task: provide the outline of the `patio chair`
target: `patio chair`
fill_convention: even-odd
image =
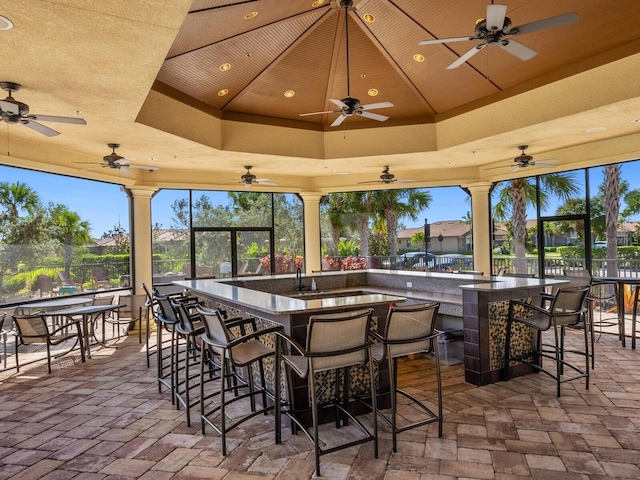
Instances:
[[[63,286],[74,286],[80,289],[82,288],[82,282],[74,282],[67,273],[63,270],[59,270],[57,273],[60,280]]]
[[[586,389],[589,390],[589,348],[588,327],[586,323],[587,309],[585,302],[590,286],[559,288],[555,293],[548,308],[540,307],[518,300],[510,300],[506,329],[505,344],[504,379],[509,380],[509,371],[512,361],[525,364],[540,372],[547,374],[556,381],[556,393],[559,398],[561,394],[561,384],[567,382],[582,378],[586,378]],[[513,356],[511,354],[511,331],[514,323],[519,323],[538,331],[534,333],[535,343],[532,347],[532,351]],[[566,327],[582,325],[584,337],[584,349],[567,351],[564,344]],[[582,368],[566,360],[565,353],[576,353],[585,357],[585,366]],[[554,344],[542,344],[542,333],[549,330],[553,331]],[[544,368],[543,361],[544,357],[555,361],[555,371]],[[565,367],[570,368],[575,374],[570,377],[563,377]]]
[[[391,405],[391,411],[390,416],[385,415],[379,408],[377,412],[384,421],[391,426],[393,452],[397,452],[397,434],[414,428],[423,426],[434,422],[438,422],[438,436],[442,437],[443,424],[440,361],[437,341],[439,333],[434,329],[440,304],[436,303],[394,306],[389,309],[383,335],[374,332],[370,334],[378,341],[372,347],[372,354],[374,362],[379,363],[388,362],[390,388],[378,392],[379,395],[390,393]],[[424,352],[430,352],[434,355],[437,392],[437,412],[433,411],[417,398],[398,387],[398,358]],[[412,406],[417,407],[409,413],[410,421],[398,427],[398,393],[410,401]],[[422,410],[422,418],[418,414],[417,409]]]
[[[75,340],[74,344],[65,352],[57,355],[56,358],[68,354],[79,344],[81,357],[81,361],[85,363],[85,352],[81,327],[82,320],[65,317],[66,321],[54,327],[49,315],[45,314],[23,315],[14,313],[13,318],[16,331],[15,350],[16,368],[18,372],[20,368],[19,359],[19,345],[43,344],[46,346],[48,373],[52,373],[51,364],[51,347],[59,345],[68,340]]]
[[[308,412],[308,408],[296,408],[292,397],[288,407],[283,408],[280,388],[276,388],[276,444],[281,443],[281,414],[286,415],[301,430],[313,444],[315,460],[316,476],[320,476],[320,456],[326,454],[372,441],[374,445],[374,456],[378,459],[378,443],[376,383],[373,359],[370,350],[373,344],[369,339],[371,320],[373,309],[363,309],[331,314],[311,315],[308,322],[307,330],[306,347],[301,346],[290,336],[277,332],[276,379],[280,379],[281,362],[285,366],[288,380],[294,373],[298,378],[307,380],[309,388],[309,401],[311,405],[312,425],[309,429],[301,416]],[[370,385],[369,392],[373,414],[372,423],[372,432],[348,410],[351,395],[348,380],[350,367],[368,365]],[[332,440],[327,436],[323,441],[319,434],[319,421],[320,409],[333,408],[337,430],[351,420],[359,432],[359,436],[351,435],[339,442],[340,437],[335,431]],[[316,383],[316,373],[334,371],[336,376],[334,397],[321,405]]]
[[[54,288],[53,281],[51,277],[47,275],[42,274],[38,276],[36,282],[39,292],[41,298],[46,294],[52,295],[56,293],[58,289]]]
[[[104,272],[103,268],[99,267],[91,268],[92,281],[95,282],[98,288],[103,287],[110,287],[110,280],[104,276]]]
[[[241,319],[234,321],[225,321],[219,311],[206,309],[198,306],[197,311],[201,315],[204,332],[201,336],[200,371],[200,384],[201,428],[204,435],[206,425],[211,426],[222,437],[222,453],[225,457],[227,453],[226,437],[228,432],[257,415],[266,414],[275,407],[267,402],[267,396],[274,398],[265,385],[264,359],[275,356],[275,350],[260,341],[261,337],[273,334],[282,330],[282,326],[258,329],[254,318]],[[220,380],[213,384],[216,388],[205,390],[205,374],[214,373],[205,371],[207,366],[220,369]],[[227,418],[227,406],[244,399],[250,399],[249,411],[240,411],[242,406],[238,405],[233,409],[235,416],[231,419]],[[240,332],[248,324],[251,332],[237,336],[229,330],[239,326]],[[220,357],[219,367],[207,360],[213,356]],[[255,386],[253,371],[259,376],[260,384]],[[235,374],[235,372],[246,368],[244,377]],[[256,407],[256,397],[261,398],[261,408]],[[238,381],[231,384],[226,381],[233,378]],[[279,382],[275,382],[275,389],[279,392]],[[227,394],[231,392],[235,393],[230,399]]]

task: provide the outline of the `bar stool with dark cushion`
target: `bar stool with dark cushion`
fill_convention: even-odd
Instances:
[[[378,395],[390,393],[391,407],[390,419],[379,409],[377,414],[392,427],[393,451],[397,452],[397,434],[418,427],[438,421],[438,435],[442,438],[442,395],[440,363],[437,338],[439,333],[435,329],[435,323],[440,303],[435,303],[425,304],[394,306],[389,309],[383,335],[372,333],[378,342],[372,346],[373,361],[377,363],[388,362],[390,388],[378,392]],[[397,376],[398,358],[423,352],[430,352],[434,354],[437,389],[437,412],[433,411],[416,398],[398,387]],[[414,421],[399,427],[397,423],[397,399],[398,393],[408,399],[426,414],[421,420]]]
[[[510,300],[506,329],[504,373],[504,379],[509,380],[509,369],[512,361],[526,364],[538,371],[545,373],[556,380],[557,397],[561,395],[561,383],[586,378],[586,389],[589,389],[589,336],[588,327],[585,323],[587,311],[585,300],[590,288],[589,286],[571,288],[561,288],[557,290],[548,308],[539,307],[519,300]],[[571,352],[585,356],[585,365],[584,369],[566,360],[564,355],[570,351],[564,349],[565,331],[566,327],[573,327],[582,325],[584,336],[584,349]],[[531,346],[533,350],[516,356],[511,356],[511,334],[514,323],[519,323],[534,329],[535,344]],[[554,343],[550,345],[542,343],[542,332],[553,329]],[[544,357],[555,361],[555,372],[544,368],[543,363]],[[576,373],[572,376],[563,379],[564,367],[568,367]]]
[[[275,407],[268,404],[267,397],[274,398],[273,394],[267,390],[264,372],[264,361],[267,357],[275,356],[275,351],[260,340],[265,336],[272,335],[281,330],[281,326],[259,329],[254,318],[225,321],[219,310],[211,310],[197,306],[197,310],[201,315],[204,332],[201,336],[200,371],[200,396],[202,433],[204,434],[206,425],[211,426],[222,437],[222,455],[227,455],[226,436],[228,432],[250,419],[260,414],[266,414]],[[205,381],[205,375],[210,364],[208,354],[220,357],[220,380],[212,384]],[[228,421],[227,416],[227,407],[241,400],[249,400],[248,410]],[[235,335],[230,331],[236,328],[243,332],[245,327],[250,333]],[[256,385],[252,367],[256,367],[260,384]],[[256,405],[256,397],[262,401],[259,409]],[[205,390],[207,384],[218,388]],[[244,376],[235,373],[244,369]],[[227,382],[232,376],[236,382]],[[227,394],[232,392],[233,396],[229,398]],[[276,381],[276,391],[279,386]]]
[[[158,302],[157,321],[156,336],[157,334],[156,347],[157,374],[159,394],[162,392],[162,385],[170,390],[172,404],[175,404],[175,353],[177,333],[176,328],[178,324],[179,320],[171,303],[171,299],[166,296],[156,295],[154,292],[154,300]],[[169,341],[165,342],[163,338],[163,332],[169,333]]]
[[[300,415],[307,412],[308,408],[296,408],[292,399],[284,409],[280,389],[276,389],[276,443],[281,443],[281,415],[285,414],[301,430],[313,444],[316,464],[316,476],[320,476],[320,456],[367,442],[374,441],[374,456],[378,459],[378,436],[376,406],[377,408],[374,366],[370,350],[373,344],[369,338],[372,308],[345,312],[310,316],[307,330],[306,347],[303,347],[292,338],[282,333],[278,333],[279,341],[277,348],[276,367],[276,379],[280,378],[281,361],[285,366],[289,378],[292,373],[309,382],[312,422],[311,429],[306,426]],[[373,412],[373,432],[369,431],[348,409],[348,402],[350,394],[348,370],[351,366],[368,366],[370,382],[369,395],[372,399],[371,406]],[[323,408],[333,408],[338,429],[342,420],[345,426],[349,418],[360,431],[359,437],[336,444],[336,438],[325,439],[324,443],[333,446],[321,447],[322,440],[319,434],[319,410]],[[316,382],[316,372],[336,371],[334,397],[320,405]],[[342,372],[343,385],[340,389],[340,385],[338,372]]]

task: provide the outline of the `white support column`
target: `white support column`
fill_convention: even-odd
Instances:
[[[474,270],[482,271],[487,275],[492,275],[491,254],[491,218],[489,196],[492,184],[488,183],[480,183],[466,186],[471,193],[472,201],[472,217],[473,239]]]
[[[320,210],[319,205],[322,195],[318,193],[304,192],[300,194],[304,204],[304,225],[305,247],[305,263],[306,273],[321,270],[320,226]]]
[[[144,293],[141,286],[144,282],[149,288],[152,284],[152,234],[151,211],[151,199],[157,188],[147,187],[129,187],[132,197],[131,228],[133,266],[133,272],[131,272],[131,277],[132,281],[131,286],[133,293]]]

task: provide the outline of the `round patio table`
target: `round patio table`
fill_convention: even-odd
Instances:
[[[93,297],[64,297],[62,298],[50,299],[39,301],[22,304],[16,308],[25,313],[34,313],[38,311],[49,311],[58,309],[62,309],[89,304],[93,303]]]

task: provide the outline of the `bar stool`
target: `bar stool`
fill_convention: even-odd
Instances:
[[[374,362],[379,363],[388,362],[390,388],[378,392],[378,395],[390,394],[391,404],[391,414],[389,419],[380,409],[376,410],[380,416],[392,428],[393,452],[397,452],[397,434],[418,427],[438,421],[438,436],[442,437],[443,422],[442,407],[442,393],[440,363],[437,338],[439,333],[435,330],[435,323],[440,304],[436,303],[394,306],[389,309],[383,336],[374,332],[372,334],[378,343],[374,344],[371,349]],[[398,387],[397,376],[398,358],[427,351],[434,354],[437,386],[437,412],[434,412],[416,398]],[[410,400],[413,404],[426,413],[426,418],[398,427],[397,422],[397,398],[399,394]]]
[[[588,329],[585,318],[587,311],[585,304],[585,299],[589,291],[589,286],[572,288],[561,288],[557,290],[548,308],[539,307],[519,300],[510,300],[506,327],[505,346],[504,379],[508,380],[511,361],[522,363],[548,375],[556,380],[557,397],[561,395],[561,383],[563,383],[581,378],[586,378],[586,389],[589,389],[589,346]],[[515,356],[511,355],[511,334],[514,323],[519,323],[537,330],[535,345],[531,345],[532,351],[519,354]],[[564,350],[565,327],[580,325],[582,322],[584,337],[584,350]],[[585,365],[584,370],[565,360],[565,353],[577,353],[585,356]],[[542,343],[542,332],[553,329],[554,337],[554,343],[550,345]],[[553,359],[556,363],[555,373],[543,368],[543,358]],[[568,378],[562,378],[565,366],[575,371],[575,375]]]
[[[171,299],[171,303],[178,319],[176,327],[176,340],[174,356],[175,372],[175,378],[174,382],[176,405],[178,409],[181,405],[185,408],[187,426],[191,426],[191,408],[199,403],[199,398],[193,399],[191,394],[194,389],[199,389],[199,372],[191,373],[191,367],[196,367],[200,365],[200,338],[204,330],[199,313],[192,314],[189,310],[187,303]],[[180,339],[184,340],[184,352],[180,353]],[[210,367],[210,373],[216,369]],[[181,372],[184,377],[181,379]]]
[[[175,403],[175,358],[174,358],[176,339],[176,328],[179,321],[173,308],[169,297],[154,294],[154,300],[158,302],[157,323],[156,333],[157,337],[156,344],[157,376],[159,393],[162,393],[162,385],[170,390],[172,406]],[[169,340],[165,343],[163,339],[163,330],[169,334]]]
[[[246,421],[260,414],[266,414],[275,407],[267,404],[267,397],[275,398],[267,389],[264,372],[264,359],[275,355],[275,350],[268,347],[260,341],[261,337],[279,332],[283,328],[279,326],[258,330],[255,319],[249,318],[225,322],[220,312],[197,306],[197,310],[201,316],[204,332],[201,336],[200,369],[200,402],[202,435],[207,425],[211,426],[222,437],[222,455],[227,456],[226,434]],[[217,355],[221,358],[219,381],[214,383],[218,388],[205,393],[205,374],[211,365],[207,360],[208,351],[212,355]],[[228,422],[226,412],[227,406],[244,399],[250,400],[250,411]],[[251,333],[237,336],[231,333],[230,329],[247,326],[251,329]],[[254,364],[258,369],[260,385],[255,385],[252,370]],[[245,369],[245,376],[236,375],[236,370]],[[256,408],[256,397],[261,398],[261,408]],[[232,377],[237,381],[232,385],[226,382]],[[234,396],[227,398],[228,392],[234,392]],[[276,381],[275,390],[280,390]],[[217,396],[218,402],[213,401]]]
[[[370,350],[373,344],[369,339],[372,309],[310,316],[307,330],[306,347],[302,347],[292,338],[282,333],[278,333],[278,340],[276,362],[276,378],[280,379],[282,362],[285,366],[289,378],[292,373],[303,379],[307,379],[310,390],[312,425],[311,429],[305,426],[299,414],[308,412],[308,408],[296,409],[292,397],[287,407],[283,408],[280,389],[276,388],[276,444],[281,443],[281,415],[286,415],[301,430],[313,444],[316,466],[316,476],[320,476],[320,456],[367,442],[374,441],[374,456],[378,459],[378,434],[376,409],[377,405],[373,359]],[[373,432],[369,431],[348,409],[349,391],[348,376],[348,367],[369,365],[371,407],[373,412]],[[345,426],[349,418],[361,432],[361,437],[322,449],[319,433],[319,410],[323,408],[333,408],[335,415],[337,429],[342,419]],[[336,371],[335,398],[320,406],[316,386],[315,374],[332,370]],[[339,390],[338,371],[342,371],[343,383],[341,400]],[[291,350],[296,351],[293,356]]]

